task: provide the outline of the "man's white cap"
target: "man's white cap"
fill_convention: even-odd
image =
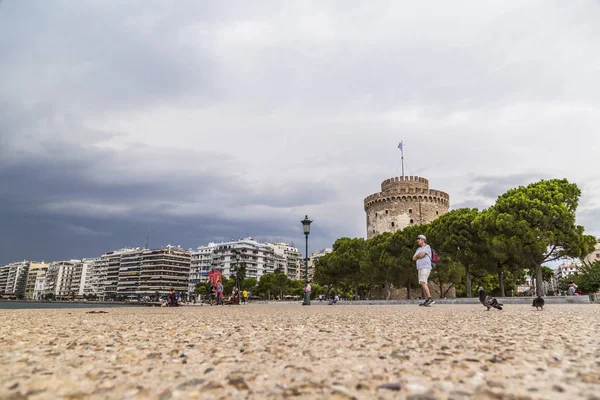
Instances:
[[[424,239],[422,240],[427,241],[427,239],[424,235],[420,234],[422,235],[418,235],[418,239]]]

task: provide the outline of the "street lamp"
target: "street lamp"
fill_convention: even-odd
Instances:
[[[305,265],[305,280],[308,285],[308,236],[310,233],[310,224],[313,222],[307,218],[309,217],[306,215],[304,220],[301,221],[306,239]],[[310,292],[304,291],[304,300],[303,305],[310,305]]]

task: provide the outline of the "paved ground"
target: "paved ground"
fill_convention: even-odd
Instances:
[[[171,398],[254,399],[291,397],[345,399],[392,399],[600,399],[600,305],[553,305],[538,313],[531,306],[511,305],[503,311],[485,311],[482,307],[470,305],[442,305],[429,308],[402,305],[386,306],[324,306],[271,305],[159,308],[113,308],[97,313],[101,309],[19,310],[0,310],[0,399]]]

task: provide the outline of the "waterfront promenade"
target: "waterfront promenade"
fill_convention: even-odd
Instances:
[[[529,305],[507,305],[504,311],[486,311],[479,305],[439,305],[429,308],[407,305],[334,306],[304,307],[294,304],[257,304],[246,306],[157,308],[151,307],[71,309],[0,310],[0,399],[13,399],[197,398],[224,399],[302,398],[359,399],[552,399],[559,398],[598,399],[600,395],[600,304],[549,304],[544,311],[537,311]]]

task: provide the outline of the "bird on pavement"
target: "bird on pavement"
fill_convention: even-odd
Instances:
[[[533,300],[533,302],[532,307],[536,307],[537,310],[542,309],[543,311],[543,307],[545,303],[544,299],[541,297],[539,296]]]
[[[479,299],[482,305],[486,306],[488,312],[492,307],[498,309],[498,310],[502,310],[502,308],[503,304],[499,303],[496,299],[490,296],[488,296],[486,291],[481,287],[479,287]]]

